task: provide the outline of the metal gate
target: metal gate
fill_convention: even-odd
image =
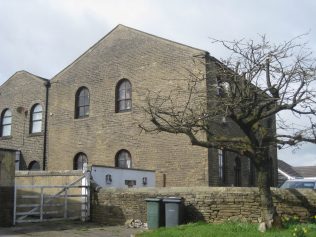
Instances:
[[[67,185],[15,185],[14,208],[14,218],[13,223],[37,222],[61,220],[81,219],[83,221],[89,220],[90,214],[90,172],[85,172],[82,176],[75,181]]]

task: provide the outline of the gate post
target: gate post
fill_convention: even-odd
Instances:
[[[84,177],[81,182],[82,188],[81,193],[82,197],[81,214],[81,220],[84,221],[84,222],[89,220],[90,218],[90,172],[91,171],[87,170],[85,171],[84,172]]]
[[[14,195],[15,179],[15,151],[11,150],[0,149],[0,226],[4,227],[13,225],[14,221],[14,217],[13,213],[14,209],[14,199],[15,193]]]

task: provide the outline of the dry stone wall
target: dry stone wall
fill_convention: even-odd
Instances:
[[[228,220],[245,220],[250,222],[257,223],[260,215],[259,197],[258,188],[252,188],[200,187],[188,188],[176,187],[178,188],[152,188],[130,189],[102,189],[98,192],[92,193],[92,211],[91,213],[92,221],[110,225],[124,224],[126,220],[133,219],[139,219],[145,223],[147,219],[146,213],[147,209],[145,199],[149,197],[169,197],[173,196],[182,197],[184,202],[184,221],[189,222],[201,220],[208,222],[222,222]],[[284,190],[273,188],[273,198],[278,212],[280,216],[291,216],[295,215],[299,216],[301,220],[306,220],[312,215],[316,215],[316,192],[313,190]]]

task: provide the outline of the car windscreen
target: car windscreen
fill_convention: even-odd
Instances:
[[[312,190],[315,186],[315,182],[311,182],[297,181],[287,181],[280,187],[283,188],[312,188]]]

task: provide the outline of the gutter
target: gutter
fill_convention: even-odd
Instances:
[[[289,180],[292,180],[296,178],[294,177],[293,177],[284,172],[278,168],[278,172],[280,173],[284,176]]]

